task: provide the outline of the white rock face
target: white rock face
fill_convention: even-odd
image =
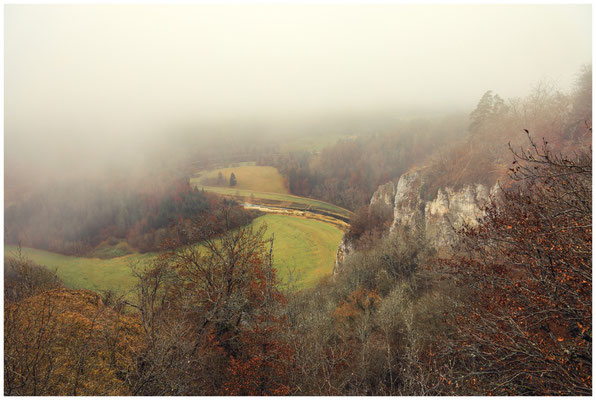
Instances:
[[[402,175],[397,184],[394,202],[394,210],[393,214],[394,218],[391,228],[392,233],[397,225],[407,226],[413,229],[420,229],[424,221],[424,209],[421,197],[422,180],[419,171],[414,171]]]
[[[378,187],[371,199],[370,205],[389,207],[393,209],[393,220],[390,232],[395,231],[397,227],[404,226],[423,234],[430,245],[436,249],[447,247],[454,243],[456,239],[456,230],[465,223],[473,225],[484,215],[484,207],[498,188],[497,184],[489,190],[484,184],[468,184],[457,190],[452,187],[445,187],[439,189],[435,198],[429,201],[422,200],[422,191],[425,181],[423,173],[416,170],[402,175],[395,185],[392,181]],[[333,271],[333,276],[341,271],[341,265],[346,256],[355,248],[344,236],[339,246]]]
[[[394,202],[396,191],[396,184],[390,181],[383,185],[379,186],[377,190],[374,193],[371,199],[370,204],[371,207],[376,206],[386,206],[392,208],[394,207]]]
[[[422,230],[428,242],[435,248],[443,247],[452,244],[455,240],[455,231],[465,223],[473,225],[484,215],[483,208],[488,203],[491,191],[484,185],[480,184],[466,185],[457,191],[450,187],[440,188],[435,198],[429,201],[424,201],[421,197],[421,189],[425,181],[420,172],[414,171],[403,175],[398,182],[394,204],[394,220],[390,231],[395,231],[397,226],[407,226],[411,229]]]
[[[353,245],[348,241],[344,233],[336,254],[336,261],[335,259],[334,267],[332,272],[332,276],[333,276],[341,272],[342,264],[345,259],[349,254],[349,253],[353,251]]]

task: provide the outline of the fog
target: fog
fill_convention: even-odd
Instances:
[[[558,5],[506,6],[470,5],[291,5],[114,5],[90,6],[9,5],[5,7],[5,154],[7,173],[28,164],[31,173],[50,164],[68,170],[83,170],[86,166],[137,157],[183,127],[224,124],[239,127],[245,122],[280,135],[298,121],[357,115],[406,115],[429,111],[435,112],[470,111],[484,92],[491,89],[505,98],[526,95],[538,81],[549,80],[565,90],[571,86],[580,65],[591,62],[591,5]]]

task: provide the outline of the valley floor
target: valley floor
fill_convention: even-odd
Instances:
[[[291,280],[296,289],[311,287],[323,277],[331,274],[338,245],[343,234],[342,230],[331,224],[317,220],[285,215],[270,215],[258,217],[253,223],[257,226],[266,223],[268,227],[267,236],[274,234],[274,264],[282,281]],[[110,290],[123,294],[130,294],[136,281],[131,272],[131,266],[136,265],[142,267],[149,265],[156,253],[134,254],[108,259],[91,258],[70,256],[29,248],[22,248],[23,255],[35,262],[54,270],[67,287],[78,289],[87,289],[95,291]],[[18,250],[16,246],[5,246],[5,256],[14,256]]]

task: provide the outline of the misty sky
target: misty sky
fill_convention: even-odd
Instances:
[[[258,119],[345,112],[437,107],[470,111],[484,92],[491,89],[506,98],[526,95],[539,80],[555,81],[564,91],[570,87],[581,65],[591,62],[591,6],[550,5],[524,6],[448,5],[444,6],[388,5],[176,5],[83,6],[13,5],[5,6],[5,155],[64,152],[107,151],[122,143],[128,146],[142,143],[145,135],[164,134],[181,122],[251,117]]]

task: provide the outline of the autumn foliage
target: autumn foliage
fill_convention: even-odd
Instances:
[[[27,260],[13,260],[6,290],[10,294],[5,305],[5,393],[11,395],[262,395],[285,395],[293,392],[289,380],[292,369],[293,350],[285,340],[287,325],[283,310],[286,300],[279,288],[272,260],[271,240],[265,238],[266,225],[257,229],[250,226],[236,228],[236,205],[228,204],[213,220],[188,231],[202,241],[202,246],[183,246],[163,252],[153,265],[132,269],[139,279],[135,295],[127,298],[103,297],[93,292],[62,289],[50,276],[41,275]],[[225,232],[214,238],[212,229],[221,219]]]
[[[292,369],[292,350],[285,341],[282,333],[286,328],[285,318],[282,312],[286,297],[278,289],[275,271],[272,266],[272,244],[265,237],[266,226],[255,228],[248,226],[235,229],[225,224],[226,231],[215,238],[211,236],[209,224],[195,226],[194,234],[204,238],[201,246],[180,247],[164,253],[153,267],[139,274],[140,281],[137,290],[137,299],[132,306],[138,311],[145,333],[145,345],[136,355],[137,362],[132,380],[135,394],[152,395],[180,394],[227,395],[283,395],[292,393],[288,377]],[[221,220],[231,224],[234,209],[232,205],[222,211]]]
[[[469,393],[544,395],[589,395],[592,389],[592,261],[591,157],[589,153],[578,154],[572,158],[551,153],[546,142],[540,148],[530,139],[530,149],[514,152],[516,160],[510,170],[515,186],[502,192],[487,210],[482,225],[465,230],[462,250],[468,253],[449,262],[468,299],[452,320],[460,339],[454,348],[460,365],[452,380]]]
[[[130,394],[123,382],[133,350],[139,345],[140,333],[139,326],[133,317],[122,315],[104,305],[99,296],[93,292],[61,289],[53,289],[5,306],[4,318],[5,336],[4,358],[5,366],[5,381],[4,392],[8,395],[121,395]]]
[[[273,269],[274,237],[267,236],[266,227],[248,224],[254,217],[236,203],[191,189],[186,181],[132,192],[81,188],[79,200],[90,200],[86,209],[77,201],[62,201],[65,191],[49,192],[7,209],[7,237],[14,242],[23,236],[27,244],[81,254],[108,238],[125,238],[139,249],[163,249],[151,264],[131,267],[138,280],[134,292],[122,297],[64,288],[56,274],[19,256],[4,260],[4,395],[411,395],[592,395],[592,184],[591,133],[591,68],[583,70],[576,93],[570,97],[540,88],[526,100],[508,102],[487,91],[471,116],[468,136],[452,144],[449,154],[439,152],[426,159],[427,183],[421,190],[422,198],[431,199],[440,187],[502,180],[479,222],[459,229],[454,247],[436,249],[418,229],[392,228],[393,208],[361,207],[346,235],[353,248],[343,259],[340,272],[309,289],[287,291]],[[274,150],[261,153],[261,162],[280,166],[293,192],[323,198],[355,209],[368,201],[377,184],[387,182],[438,145],[429,127],[414,121],[406,127],[412,133],[400,138],[386,135],[340,142],[320,153],[277,154]],[[528,116],[532,129],[547,138],[539,145],[530,136],[519,138],[517,126]],[[454,132],[459,125],[453,121],[444,128],[446,139],[460,137]],[[515,135],[514,145],[504,145]]]
[[[115,245],[124,240],[132,248],[141,252],[158,251],[163,242],[174,240],[184,244],[191,240],[185,232],[193,219],[213,220],[217,210],[223,206],[223,199],[190,186],[187,178],[167,176],[143,186],[135,182],[114,182],[102,180],[63,183],[48,187],[41,187],[20,202],[9,205],[6,209],[6,242],[71,255],[97,256],[94,250]],[[245,224],[253,218],[249,212],[238,212],[237,225]]]

